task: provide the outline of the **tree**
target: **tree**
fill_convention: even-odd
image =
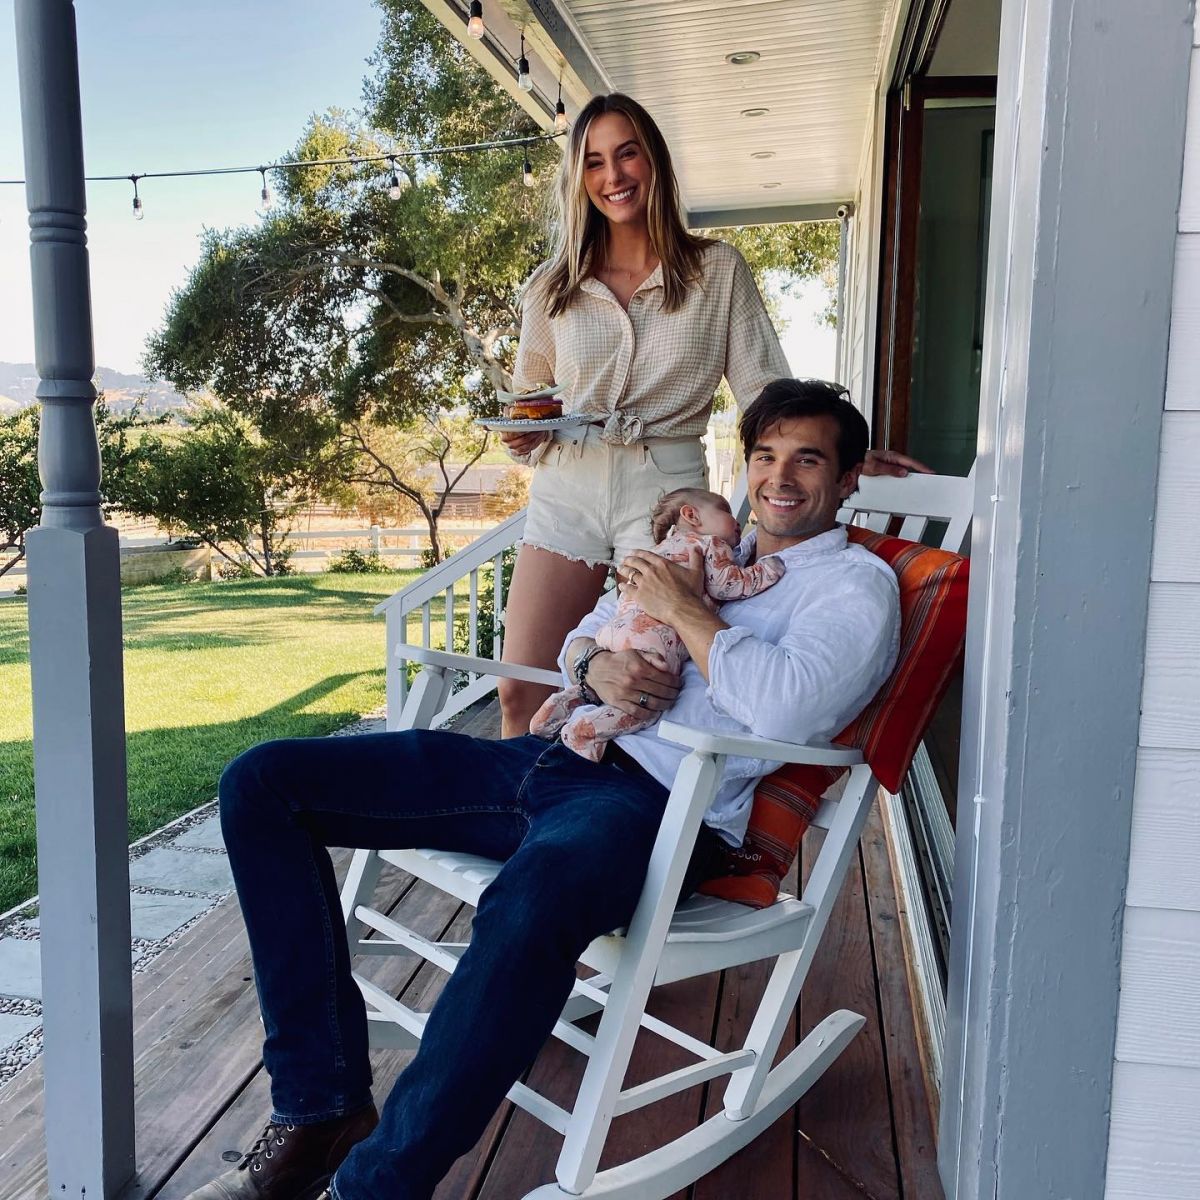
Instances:
[[[280,173],[278,207],[256,226],[206,234],[200,261],[169,307],[164,327],[149,342],[146,368],[184,390],[206,390],[249,418],[268,442],[285,436],[297,420],[311,421],[337,445],[336,459],[358,477],[383,425],[418,433],[444,422],[445,414],[495,415],[495,387],[508,387],[519,327],[518,293],[522,282],[549,251],[544,206],[559,151],[547,140],[531,142],[526,149],[405,157],[435,147],[539,136],[541,131],[418,0],[379,0],[383,23],[363,119],[335,110],[312,118],[289,158],[314,162],[353,156],[355,162]],[[759,276],[772,269],[810,273],[823,269],[835,240],[816,225],[732,233]],[[375,461],[375,482],[415,499],[423,487],[402,462]],[[397,200],[387,194],[392,165],[361,160],[394,152],[397,175],[405,185]],[[539,186],[523,187],[521,165],[528,152]],[[435,505],[425,515],[437,543]]]
[[[506,387],[520,317],[515,302],[519,286],[548,250],[543,224],[544,190],[559,154],[542,140],[527,147],[542,187],[530,190],[522,185],[522,149],[397,159],[396,170],[407,186],[398,200],[388,198],[388,163],[325,166],[282,173],[277,210],[255,227],[207,233],[200,263],[171,303],[165,324],[149,345],[146,365],[181,388],[208,389],[231,405],[331,406],[340,416],[398,424],[459,406],[495,413],[494,386]],[[311,161],[539,135],[540,131],[417,0],[383,0],[384,24],[364,121],[335,110],[312,118],[289,158]]]
[[[496,520],[504,520],[528,505],[530,482],[530,471],[526,468],[514,465],[504,471],[498,480],[495,490],[486,502],[485,508],[488,516]]]
[[[770,305],[777,300],[776,291],[786,296],[802,281],[817,278],[823,283],[831,301],[825,317],[832,324],[837,319],[833,303],[836,286],[839,245],[839,227],[835,221],[801,223],[716,229],[709,232],[736,246],[744,255]]]
[[[41,487],[37,469],[38,407],[32,406],[0,421],[0,555],[12,555],[5,561],[0,561],[0,577],[15,567],[25,556],[25,535],[39,520]]]
[[[456,485],[486,451],[489,437],[468,418],[439,414],[425,417],[403,429],[347,421],[339,435],[343,461],[337,472],[346,488],[334,490],[334,498],[345,508],[352,497],[358,506],[370,513],[384,496],[393,502],[386,507],[395,510],[397,499],[416,509],[427,524],[434,563],[443,558],[438,524]],[[452,452],[460,460],[451,465]]]
[[[233,565],[245,560],[265,576],[285,573],[287,556],[281,545],[297,513],[305,506],[314,477],[309,466],[314,459],[293,443],[272,443],[262,438],[247,419],[221,404],[197,405],[188,411],[189,429],[180,436],[146,439],[135,471],[129,473],[121,492],[122,507],[133,515],[147,517],[208,545]],[[242,560],[229,551],[231,544],[241,552]]]
[[[38,471],[37,450],[40,425],[40,405],[34,404],[0,421],[0,555],[10,556],[0,564],[0,577],[24,559],[26,533],[39,522],[41,507],[41,484]],[[145,420],[136,404],[129,413],[117,416],[111,413],[101,396],[93,409],[101,457],[103,500],[102,509],[107,514],[120,507],[123,490],[142,457],[141,439],[146,430],[162,423],[163,418]]]

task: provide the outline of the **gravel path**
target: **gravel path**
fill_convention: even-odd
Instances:
[[[232,891],[214,799],[130,846],[133,973],[145,972],[163,951],[187,933]],[[0,1089],[39,1056],[42,1048],[39,907],[35,898],[0,916]],[[381,710],[336,731],[331,736],[349,736],[383,730],[386,721]]]

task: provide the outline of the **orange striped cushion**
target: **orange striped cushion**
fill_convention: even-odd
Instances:
[[[851,526],[848,538],[883,558],[895,570],[900,592],[901,636],[896,668],[873,700],[834,741],[861,749],[880,784],[897,793],[923,735],[961,658],[965,636],[969,563],[965,558],[945,551]],[[781,882],[796,857],[803,834],[818,809],[821,795],[842,772],[839,768],[788,764],[758,783],[744,845],[726,851],[726,873],[702,884],[699,891],[758,908],[774,904]]]

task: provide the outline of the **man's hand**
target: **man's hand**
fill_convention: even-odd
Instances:
[[[716,634],[727,627],[703,602],[704,583],[703,554],[697,547],[692,547],[687,566],[670,562],[649,551],[634,551],[621,563],[621,571],[627,579],[622,589],[651,616],[675,628],[704,679],[709,681],[709,657]]]
[[[588,662],[587,684],[603,702],[631,715],[642,715],[648,710],[660,712],[667,710],[673,705],[680,689],[680,677],[659,669],[635,649],[618,652],[600,652]]]
[[[869,476],[878,476],[883,475],[904,478],[911,472],[933,474],[932,469],[918,460],[893,450],[868,449],[861,474]]]
[[[703,554],[697,546],[689,549],[688,565],[673,563],[650,551],[635,550],[620,564],[620,574],[623,578],[622,593],[627,595],[652,617],[667,624],[677,625],[682,613],[708,610],[700,598],[704,591]]]
[[[510,454],[519,455],[525,455],[531,452],[539,445],[550,438],[550,432],[543,430],[536,430],[527,432],[500,431],[500,439]]]

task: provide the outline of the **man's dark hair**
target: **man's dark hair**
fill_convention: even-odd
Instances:
[[[769,383],[741,415],[739,430],[746,461],[768,428],[782,421],[799,418],[826,416],[833,418],[838,427],[837,444],[839,473],[843,474],[864,461],[869,443],[869,430],[865,419],[850,401],[847,390],[840,384],[823,380],[782,378]]]

